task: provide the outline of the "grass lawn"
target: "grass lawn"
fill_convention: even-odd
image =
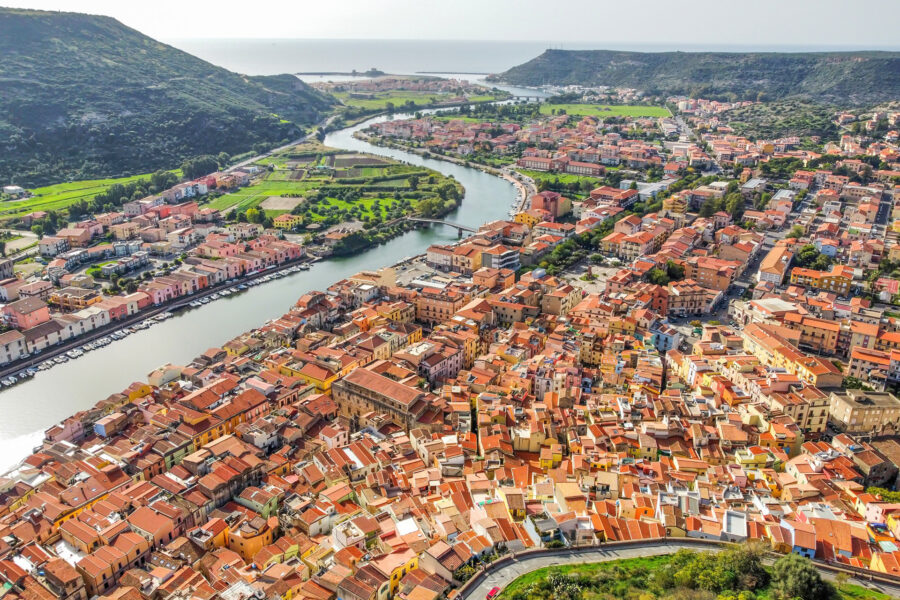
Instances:
[[[554,173],[517,168],[516,171],[534,179],[542,179],[551,181],[557,179],[562,183],[571,183],[575,182],[588,181],[599,186],[602,177],[593,177],[559,173]]]
[[[61,210],[80,200],[91,200],[96,195],[105,191],[114,184],[122,184],[143,178],[149,179],[150,174],[128,177],[90,180],[62,183],[30,190],[33,197],[0,203],[0,220],[6,220],[18,217],[36,211]],[[181,171],[175,171],[179,176]]]
[[[381,110],[386,108],[389,101],[399,108],[407,102],[411,102],[418,106],[426,106],[453,98],[452,94],[435,92],[422,92],[403,90],[390,90],[392,91],[376,92],[372,93],[373,98],[351,98],[349,92],[336,92],[332,94],[340,99],[344,104],[350,107],[372,110]],[[471,95],[468,100],[474,103],[493,101],[498,97],[491,94]]]
[[[433,119],[443,121],[460,121],[468,123],[491,122],[496,121],[496,119],[483,119],[474,117],[458,115],[442,115],[438,116],[433,116]]]
[[[333,94],[348,106],[370,110],[386,109],[388,101],[399,107],[409,101],[420,106],[425,106],[450,97],[449,95],[434,92],[398,91],[373,92],[373,98],[351,98],[348,92],[338,92]]]
[[[319,185],[315,182],[309,181],[288,181],[269,178],[261,182],[218,197],[209,203],[208,207],[219,210],[225,210],[233,207],[237,210],[241,211],[256,207],[263,201],[271,196],[281,196],[291,194],[304,194]]]
[[[650,117],[655,118],[672,116],[667,108],[663,107],[639,105],[603,105],[581,104],[555,104],[541,103],[540,108],[541,114],[551,115],[553,110],[564,109],[568,115],[584,115],[602,117],[606,116],[613,117]]]
[[[671,555],[661,555],[594,563],[575,563],[541,568],[523,575],[511,582],[498,596],[498,600],[508,598],[517,592],[523,591],[534,583],[544,580],[552,573],[565,575],[574,574],[593,575],[600,572],[612,570],[618,567],[636,568],[640,567],[650,571],[663,566],[669,562]],[[843,600],[892,600],[889,595],[854,584],[846,584],[838,590],[838,599]],[[773,597],[769,589],[757,590],[756,596],[757,600],[764,600]]]

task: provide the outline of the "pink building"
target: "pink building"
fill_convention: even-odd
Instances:
[[[2,312],[10,327],[21,330],[26,330],[46,322],[50,320],[50,311],[48,306],[42,299],[35,297],[26,297],[5,306],[2,310]]]

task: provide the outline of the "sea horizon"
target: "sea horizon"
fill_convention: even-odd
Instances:
[[[472,40],[362,39],[231,38],[161,38],[163,42],[230,70],[251,75],[268,75],[284,73],[344,73],[374,68],[390,74],[447,73],[488,74],[501,72],[532,59],[549,49],[578,50],[610,50],[644,52],[851,52],[858,51],[887,52],[900,50],[900,45],[882,47],[832,44],[782,44],[776,45],[673,43],[620,43],[596,41],[570,41],[546,40],[524,41]]]

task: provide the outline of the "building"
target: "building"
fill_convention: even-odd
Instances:
[[[54,257],[70,249],[69,241],[66,238],[54,236],[44,236],[39,242],[39,251],[41,256],[50,257]]]
[[[363,418],[370,413],[381,413],[399,425],[409,427],[424,413],[432,397],[428,392],[393,380],[372,370],[380,363],[375,363],[369,367],[358,368],[332,385],[332,395],[339,408],[340,414],[354,423],[361,423]]]
[[[780,285],[784,282],[785,276],[790,266],[793,254],[787,246],[780,245],[772,248],[762,261],[759,268],[758,277],[759,281],[773,283],[776,285]]]
[[[48,305],[42,300],[36,297],[29,297],[18,300],[3,307],[2,313],[9,326],[15,329],[24,330],[35,327],[50,320],[50,314]]]
[[[877,434],[886,430],[896,432],[900,423],[900,399],[888,392],[880,392],[849,389],[841,392],[831,392],[830,399],[829,414],[832,421],[845,432],[851,434]]]
[[[302,224],[303,222],[303,217],[299,215],[294,215],[289,213],[285,213],[275,217],[273,220],[273,227],[280,229],[292,229]]]

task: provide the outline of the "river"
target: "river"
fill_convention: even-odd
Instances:
[[[8,468],[23,458],[41,441],[46,428],[114,393],[121,391],[134,381],[143,381],[152,370],[166,363],[185,364],[210,347],[223,344],[234,337],[286,312],[301,295],[311,290],[323,290],[336,281],[360,271],[394,264],[406,257],[422,253],[433,243],[457,241],[456,230],[444,226],[408,232],[386,243],[352,257],[327,260],[314,264],[310,270],[293,274],[179,314],[157,325],[46,371],[41,371],[30,380],[0,392],[0,467]],[[448,216],[447,220],[471,226],[506,217],[517,193],[512,183],[478,170],[433,159],[427,159],[401,150],[382,148],[352,137],[353,132],[388,117],[378,117],[356,126],[330,133],[323,142],[328,146],[383,156],[425,167],[453,176],[465,187],[466,195],[459,208]]]

